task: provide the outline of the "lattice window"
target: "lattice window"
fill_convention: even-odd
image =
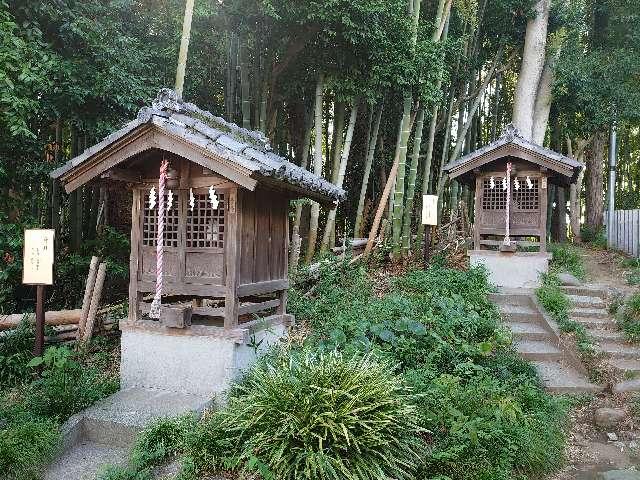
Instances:
[[[526,180],[526,177],[518,177],[518,179],[520,186],[519,190],[515,190],[512,185],[512,197],[515,208],[522,210],[539,210],[539,178],[530,178],[532,184],[532,188],[528,188]]]
[[[186,239],[186,248],[224,248],[225,218],[224,214],[225,208],[225,195],[217,192],[217,197],[219,202],[217,210],[212,208],[208,194],[195,194],[195,204],[193,210],[188,209]]]
[[[142,242],[144,246],[157,246],[157,240],[158,208],[157,202],[153,210],[149,208],[149,192],[147,191],[144,197],[143,224],[142,229]],[[165,211],[164,244],[165,247],[178,247],[179,240],[178,217],[178,194],[174,193],[173,205],[170,210]],[[165,194],[165,207],[168,202],[168,198]]]
[[[494,178],[495,185],[493,189],[491,187],[489,178],[483,180],[483,189],[482,206],[483,210],[506,210],[506,201],[507,197],[506,192],[503,188],[502,183],[502,178]]]

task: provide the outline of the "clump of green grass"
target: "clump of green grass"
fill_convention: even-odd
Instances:
[[[234,390],[224,413],[223,422],[238,448],[240,459],[257,458],[267,466],[275,478],[285,480],[322,478],[329,479],[412,479],[426,452],[425,445],[418,435],[417,412],[404,380],[392,372],[390,367],[369,356],[346,356],[338,353],[320,354],[304,352],[290,357],[281,357],[258,364]]]
[[[617,320],[618,326],[621,328],[628,340],[635,342],[640,341],[640,293],[634,293],[618,311]]]
[[[32,415],[17,408],[0,406],[0,471],[4,480],[36,480],[40,478],[43,469],[58,451],[60,443],[60,432],[57,423],[51,419],[45,419]]]
[[[636,258],[627,258],[622,261],[622,267],[630,269],[626,274],[627,285],[635,286],[640,285],[640,259]]]
[[[556,322],[559,328],[562,332],[574,334],[576,341],[576,345],[579,351],[585,360],[590,360],[595,353],[594,343],[583,325],[571,319],[569,313],[571,309],[572,305],[568,297],[560,287],[560,283],[555,273],[542,274],[542,285],[536,291],[536,295],[545,310]]]
[[[553,244],[549,247],[552,254],[551,269],[557,272],[565,271],[582,280],[586,279],[586,269],[583,261],[577,249],[571,245],[567,244]]]

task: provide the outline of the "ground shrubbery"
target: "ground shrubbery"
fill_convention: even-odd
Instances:
[[[628,340],[635,342],[640,342],[640,292],[633,295],[619,308],[616,316],[618,325],[623,331]]]
[[[105,353],[96,353],[90,348],[87,353],[75,353],[64,347],[49,347],[43,356],[32,359],[31,350],[33,346],[33,328],[25,323],[14,331],[0,337],[0,430],[0,478],[14,480],[28,480],[40,478],[41,470],[57,451],[60,445],[59,425],[71,415],[118,389],[117,377],[94,366],[94,357],[101,358]]]
[[[145,448],[177,455],[182,460],[182,480],[193,479],[204,472],[226,470],[254,472],[264,479],[381,479],[392,478],[505,480],[541,475],[558,467],[563,460],[565,404],[542,391],[534,369],[511,350],[509,334],[502,328],[496,306],[486,297],[491,290],[483,270],[458,271],[440,266],[410,272],[398,277],[371,276],[361,267],[351,267],[347,262],[329,261],[313,272],[299,272],[290,295],[290,307],[305,334],[302,342],[266,356],[231,392],[227,407],[208,413],[203,420],[186,428],[168,421],[147,431],[135,451]],[[143,463],[137,453],[128,468],[110,470],[102,480],[134,480],[162,460],[162,455],[148,455]]]

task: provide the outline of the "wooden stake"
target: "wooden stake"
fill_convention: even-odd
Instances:
[[[390,194],[391,189],[395,182],[399,164],[400,156],[397,154],[392,167],[379,204],[376,213],[364,253],[365,259],[373,248],[373,246],[384,211],[387,206],[387,202]]]
[[[97,270],[100,260],[97,256],[93,256],[90,263],[86,284],[84,296],[82,305],[81,314],[78,326],[78,333],[77,340],[82,340],[90,306],[92,296],[96,279]]]
[[[37,285],[36,290],[36,320],[35,335],[34,356],[40,356],[43,354],[44,346],[44,326],[45,322],[44,301],[44,285]]]
[[[92,296],[88,315],[85,327],[85,331],[83,333],[83,339],[84,343],[88,343],[92,337],[99,304],[103,287],[106,271],[106,263],[102,262],[99,266],[95,281],[95,284]]]

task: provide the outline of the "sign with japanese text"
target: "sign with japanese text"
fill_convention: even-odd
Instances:
[[[23,264],[23,284],[30,284],[53,285],[54,240],[55,230],[49,229],[25,229]]]
[[[422,225],[437,225],[437,215],[438,195],[423,195],[422,214]]]

